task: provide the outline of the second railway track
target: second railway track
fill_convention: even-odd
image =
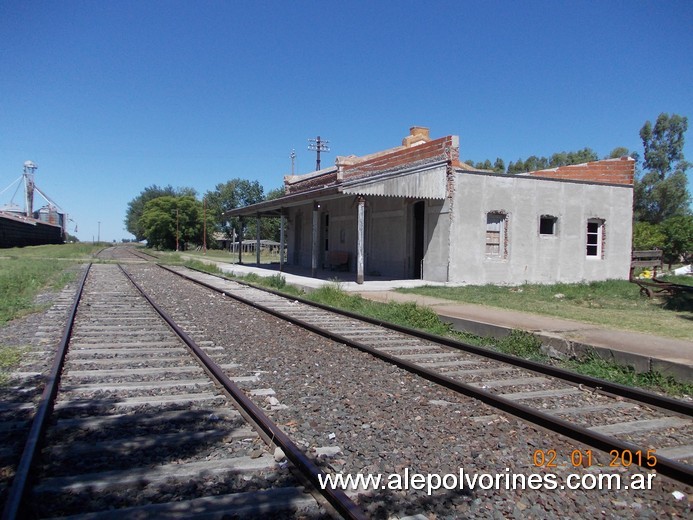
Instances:
[[[652,469],[685,483],[693,482],[693,403],[664,397],[499,354],[399,327],[385,326],[374,321],[335,311],[197,271],[176,268],[171,271],[280,317],[336,340],[352,345],[461,393],[475,397],[503,410],[610,453],[613,464],[621,464],[625,456],[628,463]]]

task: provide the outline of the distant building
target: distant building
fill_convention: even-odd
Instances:
[[[31,161],[25,161],[22,176],[12,184],[24,183],[25,207],[21,208],[13,202],[0,206],[0,248],[20,247],[47,244],[63,244],[67,235],[66,231],[67,217],[36,185],[34,179],[37,165]],[[38,193],[49,203],[45,206],[34,212],[34,192]]]
[[[359,283],[370,276],[479,284],[506,284],[570,282],[628,278],[631,248],[634,159],[625,157],[514,175],[479,170],[459,161],[459,138],[453,135],[431,140],[428,129],[414,126],[398,147],[360,157],[337,157],[335,165],[312,173],[284,177],[285,196],[228,212],[227,216],[261,217],[281,215],[286,222],[287,264],[317,269],[339,266],[353,272]]]
[[[31,246],[49,244],[62,244],[65,240],[65,233],[62,225],[47,221],[40,218],[31,218],[16,212],[7,212],[0,209],[0,248],[7,248]]]

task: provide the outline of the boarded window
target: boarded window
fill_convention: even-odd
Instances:
[[[506,252],[505,242],[506,226],[506,215],[502,213],[487,213],[486,232],[486,257],[505,258]]]

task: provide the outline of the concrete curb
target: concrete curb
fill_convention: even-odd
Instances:
[[[652,372],[658,372],[665,376],[671,376],[682,382],[693,383],[693,368],[684,364],[655,358],[635,353],[584,343],[580,341],[566,338],[560,335],[538,330],[526,329],[539,338],[542,344],[542,351],[548,356],[561,359],[583,358],[591,354],[595,355],[604,360],[631,367],[638,373]],[[514,329],[509,327],[437,313],[443,321],[451,324],[454,330],[473,334],[484,337],[502,338],[508,336]]]

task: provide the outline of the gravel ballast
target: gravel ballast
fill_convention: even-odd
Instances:
[[[126,269],[197,342],[212,346],[207,352],[234,377],[248,377],[239,383],[282,429],[329,473],[400,475],[454,475],[483,476],[475,485],[451,490],[439,489],[428,496],[425,489],[392,490],[387,488],[356,493],[356,499],[374,518],[398,518],[419,514],[434,518],[689,518],[693,489],[659,475],[652,479],[652,490],[546,489],[506,489],[505,477],[555,474],[559,488],[572,473],[591,483],[599,474],[619,474],[624,482],[634,475],[649,473],[642,468],[608,468],[609,455],[595,452],[592,467],[573,467],[569,460],[574,449],[586,454],[588,447],[532,426],[477,401],[459,395],[346,346],[302,330],[290,324],[188,282],[151,265],[130,265]],[[21,344],[42,353],[47,338],[35,333],[40,329],[60,331],[60,314],[40,313],[4,326],[2,344]],[[533,465],[534,450],[555,451],[557,467],[539,468]],[[16,402],[21,394],[16,386],[0,389],[2,395]],[[46,357],[28,355],[31,370],[39,371]],[[500,475],[500,485],[487,488],[488,479]],[[26,400],[36,399],[36,393],[25,392]],[[275,393],[259,391],[270,387]]]
[[[479,517],[498,518],[550,518],[587,517],[632,518],[687,517],[690,513],[691,488],[658,475],[652,479],[651,490],[545,489],[505,489],[505,477],[554,474],[559,488],[574,473],[588,484],[595,480],[591,475],[618,473],[624,482],[635,474],[647,474],[642,468],[608,468],[596,464],[609,464],[609,455],[595,452],[591,468],[573,467],[569,459],[574,449],[585,453],[588,447],[532,426],[481,403],[452,392],[353,349],[308,332],[201,287],[181,281],[153,266],[132,266],[127,269],[184,328],[195,323],[190,333],[196,341],[209,341],[225,350],[210,353],[219,364],[239,364],[228,372],[233,376],[258,375],[258,383],[244,385],[248,391],[256,387],[272,387],[276,396],[252,396],[290,436],[310,454],[322,449],[329,453],[318,460],[331,473],[399,475],[459,475],[461,470],[471,476],[485,474],[474,488],[448,490],[440,489],[428,496],[425,490],[369,490],[357,498],[376,518],[422,514],[437,518]],[[556,468],[536,468],[533,463],[533,452],[538,449],[556,452]],[[500,489],[482,489],[499,474]]]

